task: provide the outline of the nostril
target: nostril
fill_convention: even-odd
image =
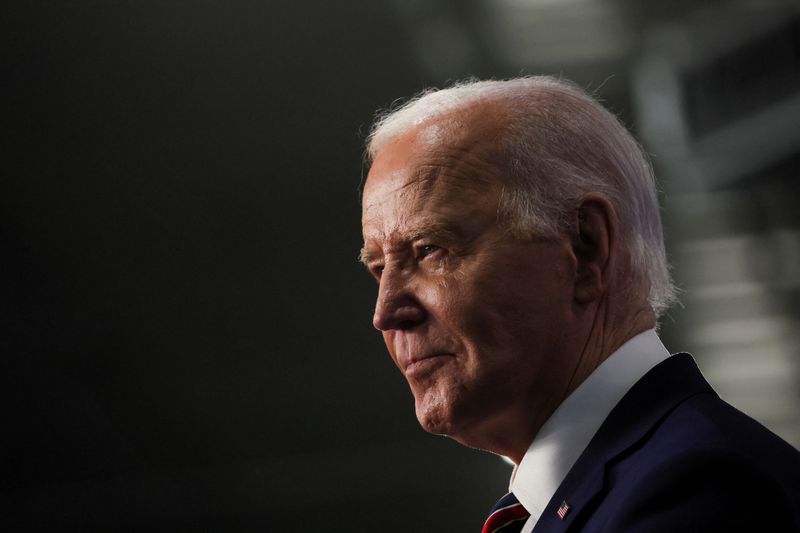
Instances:
[[[423,321],[424,317],[424,313],[420,306],[414,305],[406,305],[396,309],[393,319],[394,323],[394,328],[404,330],[411,329]]]
[[[403,320],[405,321],[401,321],[397,324],[396,329],[403,330],[407,330],[412,328],[416,326],[419,322],[411,320]]]
[[[425,314],[421,307],[409,304],[388,309],[384,307],[376,309],[373,319],[373,326],[380,331],[394,330],[392,329],[405,330],[410,329],[421,323],[424,319]]]

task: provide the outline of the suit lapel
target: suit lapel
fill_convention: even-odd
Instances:
[[[657,365],[633,386],[613,409],[567,475],[546,507],[534,529],[534,533],[564,532],[577,523],[582,523],[581,514],[591,512],[593,500],[601,498],[607,488],[605,475],[609,464],[625,452],[645,439],[675,407],[688,398],[701,393],[715,393],[703,377],[691,356],[687,354],[677,354]]]

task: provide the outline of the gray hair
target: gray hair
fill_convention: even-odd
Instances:
[[[671,279],[666,258],[656,187],[652,168],[641,147],[616,117],[580,88],[568,82],[545,76],[534,76],[508,80],[464,81],[442,90],[426,90],[398,108],[379,115],[367,139],[367,157],[369,162],[391,140],[434,118],[445,116],[483,102],[500,103],[510,116],[500,141],[506,167],[501,208],[507,214],[513,231],[555,235],[564,232],[568,226],[569,216],[579,204],[582,196],[589,192],[600,192],[607,196],[616,210],[621,222],[622,241],[627,245],[635,285],[648,290],[648,301],[658,317],[675,301],[675,289]]]

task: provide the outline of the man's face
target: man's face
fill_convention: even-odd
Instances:
[[[499,430],[516,421],[540,425],[564,397],[573,365],[564,355],[572,306],[573,257],[566,239],[513,238],[498,218],[499,190],[497,166],[491,163],[491,148],[483,133],[456,136],[443,146],[440,130],[434,125],[400,137],[380,150],[367,177],[363,197],[363,259],[379,284],[373,325],[382,332],[390,355],[408,381],[414,396],[418,420],[427,431],[449,435],[466,444],[482,447],[482,436]]]

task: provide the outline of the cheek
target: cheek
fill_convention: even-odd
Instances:
[[[434,329],[439,330],[439,333],[454,336],[461,337],[464,333],[469,331],[469,316],[474,307],[474,302],[469,290],[464,284],[452,279],[433,282],[424,293],[425,306]]]
[[[563,278],[552,271],[539,273],[535,268],[517,272],[508,270],[501,272],[495,271],[477,279],[473,283],[457,292],[460,318],[463,332],[480,348],[498,350],[498,355],[507,351],[541,349],[540,344],[547,343],[547,338],[552,335],[564,318],[564,311],[569,308]]]
[[[437,328],[452,323],[454,315],[461,309],[458,285],[451,280],[443,276],[427,276],[417,280],[412,289],[415,302],[420,308],[425,316],[423,330],[432,323]]]
[[[509,327],[524,321],[530,312],[530,308],[521,305],[519,294],[520,287],[511,285],[500,273],[491,273],[474,279],[469,285],[462,287],[459,293],[459,302],[467,330],[483,337],[494,335]]]
[[[504,298],[473,283],[466,283],[462,280],[449,279],[446,285],[430,291],[429,296],[430,326],[429,333],[444,338],[464,356],[458,363],[463,366],[460,373],[469,375],[476,372],[483,355],[488,351],[494,352],[508,343],[509,337],[503,329],[508,325],[502,309],[497,306],[493,300],[497,297],[501,302]]]

